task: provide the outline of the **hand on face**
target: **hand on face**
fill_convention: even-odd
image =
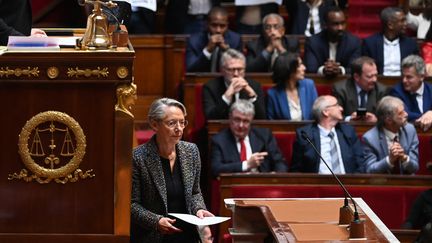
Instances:
[[[241,77],[233,77],[231,80],[231,82],[227,89],[225,93],[226,97],[232,97],[234,94],[239,92],[246,87],[249,86],[249,85],[245,79]]]
[[[223,35],[219,34],[215,34],[210,36],[209,41],[207,45],[207,49],[209,52],[213,52],[216,47],[217,46],[222,47],[220,48],[224,49],[223,46],[226,46],[225,41]]]

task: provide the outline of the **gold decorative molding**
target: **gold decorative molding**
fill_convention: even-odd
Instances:
[[[30,76],[38,77],[39,75],[39,68],[37,67],[32,67],[34,68],[29,67],[25,68],[21,68],[9,69],[9,67],[0,67],[0,77],[6,76],[5,77],[13,76],[18,77],[23,76],[32,77]]]
[[[133,118],[135,118],[134,117],[132,113],[132,108],[135,104],[135,100],[137,99],[137,88],[136,84],[132,83],[128,84],[124,84],[117,87],[117,93],[116,91],[117,97],[117,103],[115,107],[115,111],[120,111],[125,113]]]
[[[78,168],[85,154],[86,142],[86,138],[82,129],[77,121],[65,113],[54,111],[47,111],[38,114],[26,122],[19,135],[18,152],[24,164],[27,169],[23,169],[18,173],[9,174],[8,180],[18,179],[22,179],[27,182],[34,180],[42,184],[48,183],[53,180],[58,183],[77,182],[79,178],[84,179],[94,177],[93,170],[91,169],[84,172]],[[62,147],[57,147],[60,141],[62,142]],[[30,147],[29,140],[32,136]],[[28,171],[35,173],[30,175]],[[49,152],[48,156],[45,151]]]
[[[54,79],[58,77],[59,73],[59,69],[57,67],[53,66],[52,66],[48,68],[47,71],[47,75],[50,79]]]
[[[108,72],[108,67],[105,67],[101,69],[100,67],[97,67],[97,69],[88,69],[90,68],[85,69],[81,69],[77,67],[73,68],[68,68],[68,69],[67,73],[68,77],[74,77],[79,78],[77,77],[83,76],[88,78],[92,76],[103,77],[108,77],[109,71]]]
[[[122,66],[118,68],[117,71],[117,76],[122,79],[126,78],[128,76],[129,72],[128,68],[124,66]]]

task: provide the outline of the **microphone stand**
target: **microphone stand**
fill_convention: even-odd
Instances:
[[[344,204],[340,209],[339,221],[339,225],[345,225],[349,223],[350,225],[349,230],[350,228],[350,239],[357,238],[364,238],[364,221],[360,220],[359,214],[358,213],[356,204],[353,198],[346,188],[324,159],[318,150],[312,142],[308,136],[305,131],[301,131],[301,135],[312,147],[315,152],[320,158],[324,163],[340,186],[343,190],[345,195]],[[348,200],[348,196],[354,206],[354,217],[351,222],[351,214],[348,205]]]

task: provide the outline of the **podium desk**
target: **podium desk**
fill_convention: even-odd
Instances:
[[[117,89],[121,85],[129,85],[133,79],[133,63],[135,56],[133,47],[120,50],[82,51],[68,48],[52,51],[5,52],[0,55],[0,102],[2,106],[0,120],[1,135],[0,172],[0,242],[43,242],[47,243],[62,242],[78,242],[82,243],[103,242],[129,242],[132,140],[133,118],[125,113],[115,110]]]
[[[233,228],[229,229],[234,242],[353,242],[349,237],[348,226],[338,225],[339,215],[339,209],[343,204],[343,198],[302,198],[266,199],[255,198],[253,199],[225,199],[225,206],[232,211]],[[361,220],[365,220],[365,238],[355,240],[355,242],[400,242],[360,197],[355,199]]]

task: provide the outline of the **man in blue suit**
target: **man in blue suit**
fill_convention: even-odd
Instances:
[[[330,7],[325,15],[325,27],[323,31],[306,39],[305,46],[305,61],[306,71],[309,73],[316,73],[323,74],[327,76],[332,76],[349,73],[350,65],[354,59],[360,56],[361,50],[361,44],[360,39],[346,31],[346,18],[343,11],[337,7]]]
[[[401,60],[407,56],[413,54],[418,54],[418,47],[416,42],[413,38],[405,37],[403,34],[406,28],[406,18],[402,9],[395,7],[387,7],[381,11],[380,19],[382,23],[383,31],[364,39],[362,49],[362,55],[368,56],[374,59],[377,65],[379,74],[382,74],[388,76],[401,76],[400,67]]]
[[[353,127],[347,124],[340,124],[343,119],[343,109],[338,103],[336,98],[332,96],[319,96],[313,104],[312,113],[316,120],[313,124],[307,125],[296,130],[296,140],[293,146],[293,153],[290,171],[295,172],[303,172],[325,174],[330,174],[329,170],[309,143],[304,135],[308,137],[334,172],[338,174],[355,173],[364,173],[363,156],[363,149],[360,140],[359,140]]]
[[[226,10],[221,7],[213,7],[208,14],[208,26],[207,31],[202,32],[191,35],[188,41],[186,49],[186,68],[188,72],[217,72],[219,69],[219,60],[222,53],[229,48],[241,51],[241,39],[239,34],[228,30],[228,14]]]
[[[425,64],[422,58],[416,55],[409,55],[402,62],[402,81],[395,85],[390,92],[390,95],[400,98],[403,102],[405,106],[405,110],[408,114],[408,121],[413,122],[425,131],[431,127],[432,123],[432,85],[424,81],[426,73],[425,68]]]
[[[281,153],[277,144],[276,140],[269,129],[265,128],[255,128],[250,126],[254,116],[254,106],[251,101],[239,99],[230,108],[229,123],[229,127],[220,132],[212,137],[211,156],[211,163],[212,173],[216,178],[221,173],[248,172],[268,172],[272,171],[279,172],[287,172],[287,167],[286,162]]]
[[[413,125],[407,122],[407,114],[404,109],[404,105],[402,101],[396,97],[386,96],[378,104],[376,113],[378,120],[377,125],[365,133],[363,137],[364,149],[365,169],[367,173],[413,174],[419,169],[418,160],[418,148],[419,142],[416,131]]]

